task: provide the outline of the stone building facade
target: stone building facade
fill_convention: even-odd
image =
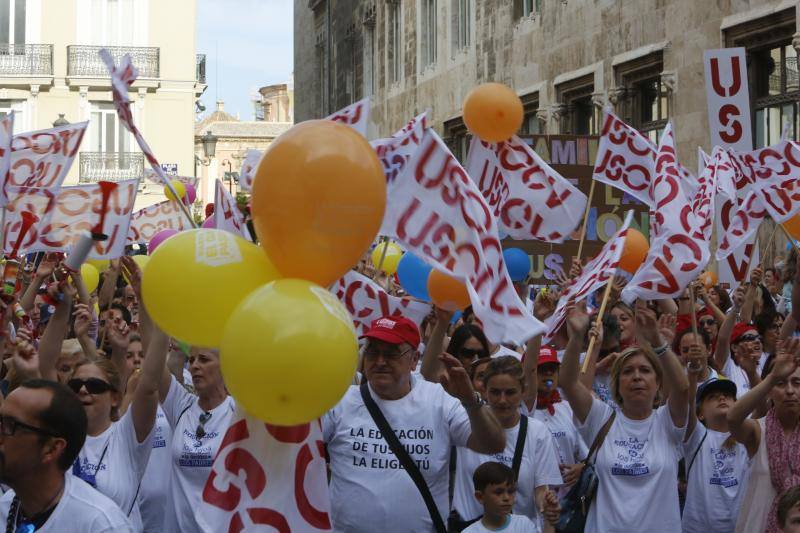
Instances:
[[[800,7],[796,0],[295,0],[295,115],[297,121],[324,116],[366,96],[372,96],[371,136],[390,135],[416,113],[429,108],[432,123],[459,157],[465,155],[467,139],[460,108],[469,90],[481,82],[496,81],[510,85],[521,97],[526,111],[522,134],[597,134],[603,106],[610,103],[619,114],[654,139],[669,118],[676,127],[679,156],[687,167],[695,168],[697,146],[710,150],[703,68],[703,50],[741,45],[747,50],[755,143],[762,146],[777,141],[786,122],[794,139],[800,134],[800,88],[798,84],[797,51],[800,46]]]

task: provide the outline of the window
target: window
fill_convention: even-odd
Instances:
[[[754,97],[755,143],[758,148],[779,142],[785,127],[789,138],[796,139],[800,129],[800,85],[798,85],[798,73],[797,52],[790,43],[775,47],[754,51],[751,56],[753,65],[755,86],[751,88],[751,93]]]
[[[0,118],[4,118],[13,111],[14,115],[13,133],[16,134],[27,130],[26,125],[24,120],[25,116],[23,112],[26,101],[22,100],[0,100]]]
[[[467,161],[468,152],[472,137],[469,133],[464,123],[462,118],[455,118],[444,123],[445,141],[448,147],[455,157],[464,165]]]
[[[388,44],[387,49],[387,62],[389,70],[389,82],[394,83],[399,82],[402,78],[402,38],[401,34],[402,24],[402,7],[399,1],[395,0],[388,3],[387,31],[388,35],[387,40]]]
[[[26,27],[25,21],[26,15],[26,0],[0,0],[0,45],[5,45],[24,44]]]
[[[454,52],[469,48],[471,44],[472,18],[472,0],[452,0],[452,48]]]
[[[670,116],[670,97],[669,92],[662,80],[663,58],[662,53],[658,52],[618,66],[615,70],[619,97],[617,104],[617,111],[628,124],[632,125],[656,144]]]
[[[599,110],[595,108],[592,100],[593,86],[593,73],[583,77],[563,83],[556,87],[559,102],[563,105],[560,115],[560,130],[562,134],[583,135],[598,135],[601,118]]]
[[[513,0],[514,20],[525,17],[530,17],[541,12],[541,8],[542,0]]]
[[[328,114],[328,86],[329,82],[328,77],[328,56],[326,42],[326,35],[324,30],[317,33],[316,39],[315,52],[317,76],[317,83],[319,88],[318,97],[318,117]]]
[[[362,76],[363,86],[363,96],[370,96],[374,94],[375,90],[375,14],[375,9],[372,5],[365,14],[363,24],[363,51],[362,64],[363,72]]]
[[[420,54],[420,66],[422,69],[436,63],[436,37],[437,39],[436,26],[437,22],[436,15],[437,4],[436,0],[420,0],[420,41],[421,45]]]
[[[134,0],[91,0],[91,34],[92,44],[97,45],[120,46],[131,46],[134,42]]]
[[[121,153],[130,151],[130,134],[120,122],[112,103],[100,103],[93,106],[91,114],[91,120],[89,129],[90,151],[110,153]]]
[[[537,113],[539,108],[539,94],[537,92],[520,97],[523,104],[524,114],[523,124],[519,133],[526,135],[533,135],[545,133],[545,128]]]

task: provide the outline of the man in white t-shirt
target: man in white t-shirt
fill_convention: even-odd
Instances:
[[[480,453],[498,453],[505,447],[504,431],[490,410],[482,405],[473,388],[466,370],[451,356],[443,354],[441,358],[445,368],[440,386],[411,375],[418,361],[419,331],[412,321],[399,317],[383,317],[373,322],[369,331],[364,336],[368,341],[364,349],[364,374],[368,383],[367,391],[418,468],[435,501],[439,516],[444,522],[448,514],[448,469],[451,446],[466,446]],[[382,436],[365,405],[358,386],[351,386],[339,404],[323,417],[323,431],[331,463],[331,516],[334,530],[341,532],[370,531],[397,533],[434,531],[433,521],[419,491]]]
[[[87,421],[84,408],[77,396],[63,384],[42,380],[32,380],[24,383],[10,394],[0,408],[0,482],[12,488],[0,498],[0,524],[7,524],[7,530],[68,533],[97,532],[133,532],[130,522],[115,503],[83,481],[71,475],[65,475],[83,446],[86,436]]]

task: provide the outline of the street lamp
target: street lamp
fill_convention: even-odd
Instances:
[[[203,150],[204,157],[202,159],[195,153],[195,177],[197,177],[197,165],[198,163],[204,166],[210,166],[211,162],[215,155],[218,138],[209,129],[201,139],[201,143]]]
[[[229,159],[225,159],[222,161],[222,165],[228,165],[228,172],[226,173],[229,181],[229,192],[233,196],[232,187],[234,180],[234,173],[232,170],[232,163]]]
[[[53,127],[59,127],[64,126],[70,124],[65,118],[65,114],[61,113],[59,113],[58,118],[52,123]]]

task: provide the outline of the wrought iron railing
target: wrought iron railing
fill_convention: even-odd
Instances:
[[[779,63],[775,65],[775,70],[769,77],[769,84],[770,94],[779,94],[785,92],[791,92],[797,90],[799,81],[798,72],[798,62],[796,57],[787,57],[784,62],[786,82],[785,90],[782,84],[782,70]]]
[[[136,178],[143,176],[144,162],[144,157],[142,153],[134,152],[79,152],[79,164],[80,168],[79,183],[93,183],[99,181],[117,181]]]
[[[0,75],[25,76],[51,76],[53,72],[53,44],[0,44]]]
[[[132,61],[139,73],[139,78],[159,78],[160,64],[160,50],[156,47],[113,47],[73,45],[67,47],[68,57],[68,76],[102,77],[108,77],[108,72],[99,55],[99,51],[104,48],[108,49],[116,64],[127,54],[131,56]]]
[[[205,85],[206,81],[206,54],[196,54],[196,81],[197,81]]]

